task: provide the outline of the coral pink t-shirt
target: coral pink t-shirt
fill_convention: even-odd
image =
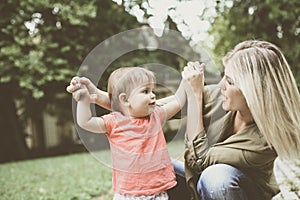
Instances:
[[[176,185],[176,180],[174,170],[171,161],[162,129],[162,125],[165,120],[165,114],[164,109],[157,107],[148,117],[142,118],[133,118],[125,116],[118,112],[113,112],[107,115],[102,116],[105,122],[107,131],[107,135],[110,145],[112,155],[113,175],[112,180],[113,190],[118,193],[138,196],[143,195],[149,195],[164,191]]]

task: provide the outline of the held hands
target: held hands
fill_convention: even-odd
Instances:
[[[75,76],[77,77],[73,77],[70,83],[70,84],[66,89],[67,92],[72,93],[72,95],[76,102],[80,100],[82,96],[88,96],[91,103],[95,103],[97,96],[96,94],[97,88],[88,78],[83,77],[79,77]]]
[[[91,103],[95,103],[107,109],[111,109],[110,106],[110,102],[108,94],[99,90],[88,78],[82,77],[77,77],[77,76],[72,78],[69,85],[66,89],[67,92],[72,93],[73,98],[78,102],[83,95],[88,96]],[[204,64],[200,64],[199,62],[188,62],[187,66],[186,66],[182,72],[182,76],[184,84],[185,91],[187,95],[202,94],[204,86]],[[98,100],[101,99],[101,101]]]
[[[204,64],[200,64],[197,60],[197,62],[188,62],[183,71],[182,72],[182,77],[185,82],[185,90],[188,96],[190,94],[196,95],[194,94],[202,94],[204,86]]]

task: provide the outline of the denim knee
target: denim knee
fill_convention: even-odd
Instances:
[[[208,188],[213,189],[218,189],[224,187],[237,187],[238,185],[235,179],[235,172],[234,168],[229,165],[223,164],[218,164],[210,166],[203,171],[198,182],[198,186],[197,187],[199,193],[202,187],[202,189]]]
[[[217,200],[225,199],[229,199],[233,200],[238,199],[248,199],[247,195],[243,189],[241,188],[239,183],[242,178],[243,180],[244,175],[241,171],[229,165],[223,164],[218,164],[207,167],[202,173],[198,182],[197,187],[198,192],[202,198],[202,199],[206,200],[211,199],[219,199]]]

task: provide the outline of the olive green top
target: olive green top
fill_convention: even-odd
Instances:
[[[234,119],[236,112],[225,112],[222,108],[222,102],[220,98],[220,89],[215,85],[205,86],[203,105],[203,117],[205,130],[201,131],[192,141],[186,141],[185,160],[186,181],[191,192],[193,200],[199,200],[200,198],[197,193],[196,186],[197,182],[202,171],[207,167],[214,164],[221,163],[228,164],[237,168],[244,172],[246,174],[262,189],[265,199],[270,199],[279,192],[278,186],[275,179],[273,171],[274,160],[277,156],[276,152],[269,147],[264,137],[258,129],[255,123],[248,126],[244,129],[232,135],[227,135],[232,131]]]

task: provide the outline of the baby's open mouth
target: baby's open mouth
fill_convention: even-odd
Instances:
[[[155,106],[156,102],[153,102],[148,105]]]

